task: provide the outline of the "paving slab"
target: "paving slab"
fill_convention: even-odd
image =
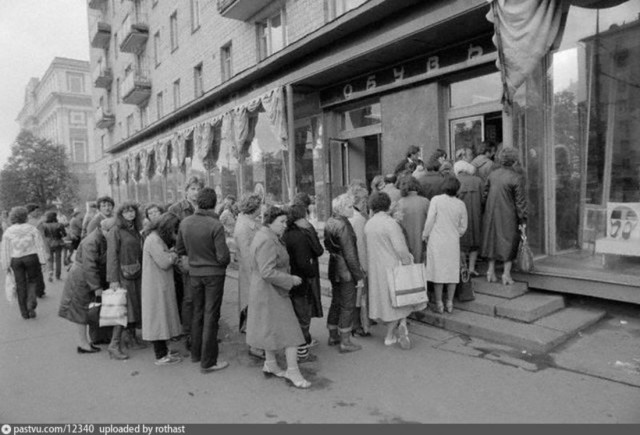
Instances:
[[[570,307],[538,320],[533,324],[546,328],[567,333],[574,333],[591,325],[603,318],[606,313],[602,310],[593,310],[582,308]]]
[[[516,320],[529,323],[541,318],[561,309],[565,306],[564,300],[563,296],[545,294],[536,292],[527,292],[526,294],[503,303],[496,306],[496,315],[502,317],[510,318]]]
[[[520,296],[524,294],[528,291],[528,284],[521,282],[516,282],[511,285],[503,285],[500,283],[488,283],[485,278],[481,277],[472,279],[474,292],[498,297],[508,299],[512,299]]]
[[[465,311],[469,311],[493,317],[496,315],[496,306],[506,303],[506,299],[479,293],[475,294],[475,300],[466,302],[459,302],[455,303],[455,307]]]

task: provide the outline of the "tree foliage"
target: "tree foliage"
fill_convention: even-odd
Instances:
[[[35,203],[44,208],[56,200],[61,200],[64,206],[73,203],[76,199],[77,186],[78,182],[74,175],[70,172],[68,159],[63,146],[52,143],[50,140],[36,137],[30,132],[24,130],[19,133],[12,147],[12,154],[4,167],[0,172],[0,203],[5,210],[14,206]]]

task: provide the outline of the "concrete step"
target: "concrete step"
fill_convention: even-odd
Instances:
[[[466,311],[468,311],[488,316],[495,317],[496,313],[496,306],[505,303],[505,299],[487,295],[480,293],[475,293],[475,300],[466,302],[459,302],[455,303],[456,308]]]
[[[454,309],[454,313],[441,315],[427,310],[415,313],[413,317],[419,321],[451,331],[507,345],[534,353],[547,353],[552,349],[573,336],[580,330],[596,322],[603,316],[605,312],[596,312],[575,308],[558,312],[531,324],[518,322],[505,318],[492,317],[464,310]]]
[[[521,282],[515,282],[514,284],[505,286],[500,283],[488,283],[485,277],[477,277],[472,279],[474,292],[507,299],[513,299],[522,295],[528,291],[528,284]]]
[[[565,307],[564,299],[562,296],[533,292],[528,292],[521,296],[504,302],[496,306],[496,316],[509,318],[523,322],[530,323],[559,310]]]

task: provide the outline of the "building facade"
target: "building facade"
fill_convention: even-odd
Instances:
[[[536,255],[536,271],[523,277],[532,287],[640,303],[640,230],[639,226],[640,146],[638,136],[640,45],[638,37],[640,0],[564,0],[558,38],[515,94],[513,105],[502,104],[503,85],[496,61],[500,58],[493,41],[495,27],[487,18],[492,6],[485,0],[394,1],[390,0],[182,0],[171,2],[160,0],[88,0],[97,135],[101,156],[97,174],[99,192],[112,194],[118,202],[130,197],[141,202],[173,202],[184,197],[183,181],[190,173],[199,173],[221,194],[261,191],[270,202],[287,202],[294,192],[305,191],[316,198],[316,217],[322,221],[329,215],[330,201],[356,179],[369,184],[374,175],[392,172],[410,145],[419,145],[425,158],[439,147],[451,154],[485,140],[518,149],[527,178],[529,240]]]
[[[86,61],[57,57],[52,62],[41,79],[31,78],[26,87],[24,105],[16,119],[22,128],[31,131],[34,135],[47,139],[56,144],[63,145],[69,158],[70,170],[79,180],[79,199],[84,202],[96,199],[96,178],[90,164],[95,160],[94,137],[93,106],[91,100],[90,63]]]

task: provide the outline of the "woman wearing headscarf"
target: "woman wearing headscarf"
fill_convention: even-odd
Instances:
[[[524,175],[519,167],[518,154],[514,148],[504,148],[500,154],[500,165],[489,174],[484,189],[487,198],[483,220],[481,255],[489,259],[487,278],[488,282],[497,282],[495,267],[496,261],[502,261],[504,265],[502,284],[508,285],[514,282],[511,276],[512,261],[516,258],[519,241],[519,227],[526,225],[527,215],[527,206],[525,192],[525,182]]]
[[[481,240],[482,223],[483,201],[483,182],[481,178],[476,175],[476,168],[471,164],[469,158],[473,156],[463,151],[468,149],[459,150],[464,152],[459,154],[459,158],[454,165],[454,171],[456,176],[460,182],[460,188],[456,196],[463,201],[466,207],[468,219],[467,231],[463,235],[460,240],[461,252],[469,257],[468,264],[468,271],[471,276],[479,276],[476,270],[476,266]]]
[[[250,346],[265,350],[265,362],[262,369],[265,375],[285,378],[297,388],[308,388],[312,385],[301,374],[298,366],[297,355],[297,346],[305,341],[294,311],[289,293],[292,288],[301,284],[303,279],[290,273],[290,263],[289,256],[281,238],[286,228],[287,214],[280,208],[271,205],[265,211],[263,219],[264,226],[257,232],[251,244],[250,253],[253,262],[252,267],[248,314],[246,339]],[[281,369],[276,360],[276,352],[284,348],[287,365],[286,371]]]

